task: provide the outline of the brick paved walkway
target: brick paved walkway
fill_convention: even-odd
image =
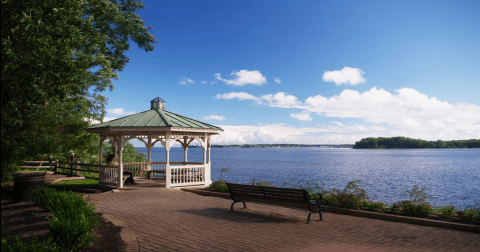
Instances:
[[[97,202],[96,209],[99,213],[108,214],[124,221],[134,233],[141,251],[339,251],[480,251],[480,235],[461,231],[393,222],[329,213],[323,213],[324,221],[318,221],[318,215],[312,215],[312,224],[305,224],[308,214],[305,210],[247,202],[248,211],[242,211],[242,203],[234,205],[235,212],[229,212],[231,200],[220,198],[203,196],[183,191],[153,188],[129,190],[90,195],[91,200]]]

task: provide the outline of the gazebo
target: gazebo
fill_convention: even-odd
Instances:
[[[224,129],[180,115],[165,110],[165,101],[159,97],[151,100],[151,106],[150,110],[94,125],[86,128],[86,132],[100,134],[99,180],[100,184],[114,185],[123,188],[123,171],[127,170],[139,175],[148,173],[148,177],[165,177],[165,188],[203,185],[207,186],[211,184],[211,165],[210,160],[211,136],[220,133]],[[127,141],[135,138],[144,143],[148,150],[148,162],[123,162],[122,157],[123,149]],[[110,139],[118,158],[118,167],[110,167],[102,164],[103,155],[102,150],[103,141]],[[187,157],[188,146],[195,140],[199,142],[203,150],[203,162],[188,162]],[[151,149],[158,142],[164,146],[166,153],[166,162],[151,162]],[[174,142],[180,143],[184,151],[184,162],[170,162],[170,150]]]

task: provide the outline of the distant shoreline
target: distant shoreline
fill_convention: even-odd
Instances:
[[[211,145],[212,148],[353,148],[353,144],[324,144],[318,145],[298,144],[246,144],[242,145]]]
[[[364,138],[354,144],[353,149],[461,149],[480,148],[480,139],[460,140],[443,141],[441,140],[433,141],[429,141],[418,139],[414,139],[403,137],[392,137],[388,138],[382,137],[376,138],[371,137],[367,138]]]

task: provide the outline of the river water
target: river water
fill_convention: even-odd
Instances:
[[[361,185],[366,191],[371,200],[380,200],[388,204],[409,198],[404,191],[412,189],[413,185],[425,186],[429,188],[428,194],[434,198],[428,200],[433,206],[453,205],[463,210],[464,207],[480,207],[480,149],[438,149],[392,150],[368,150],[321,148],[211,148],[211,167],[212,181],[220,180],[221,168],[228,168],[228,172],[223,172],[223,179],[231,182],[244,183],[250,182],[254,179],[267,181],[279,186],[285,181],[289,182],[302,180],[316,183],[329,191],[333,188],[342,189],[352,180],[361,180]],[[188,161],[202,162],[203,156],[201,148],[188,148]],[[165,161],[165,152],[163,147],[153,147],[152,152],[152,161]],[[171,148],[170,161],[183,161],[183,148]],[[147,152],[146,147],[137,147],[138,151]]]

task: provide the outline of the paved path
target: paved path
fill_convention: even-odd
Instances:
[[[130,242],[138,241],[139,251],[339,251],[480,251],[480,235],[461,231],[393,222],[329,213],[323,213],[324,221],[318,221],[318,215],[312,215],[312,224],[305,224],[309,211],[298,209],[247,202],[248,210],[244,211],[241,203],[236,204],[233,212],[229,212],[231,200],[222,198],[203,196],[183,191],[153,188],[129,190],[90,195],[91,200],[97,202],[96,211],[123,220],[136,237],[130,237]]]

